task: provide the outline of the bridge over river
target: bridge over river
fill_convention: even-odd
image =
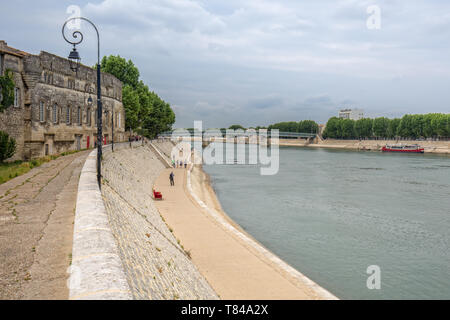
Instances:
[[[196,131],[188,130],[173,130],[175,131],[166,132],[159,135],[158,138],[170,138],[177,141],[189,139],[192,141],[202,141],[204,146],[208,145],[212,142],[245,143],[259,144],[262,141],[266,141],[269,146],[272,142],[271,131],[262,133],[257,131],[253,131],[233,130],[229,131],[219,130]],[[311,143],[318,139],[318,135],[314,133],[278,132],[278,138],[280,141],[297,140],[307,140],[303,143]]]

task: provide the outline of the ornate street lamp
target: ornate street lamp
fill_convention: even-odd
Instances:
[[[77,72],[79,68],[81,59],[78,52],[75,47],[75,44],[74,47],[72,51],[70,53],[68,57],[70,64],[70,68],[73,72]]]
[[[67,20],[64,24],[62,28],[62,34],[65,41],[73,45],[73,49],[70,53],[68,58],[70,62],[70,67],[72,71],[77,72],[80,66],[81,59],[76,49],[76,45],[80,44],[83,40],[83,35],[80,31],[76,31],[72,33],[73,39],[78,39],[79,36],[81,39],[72,41],[66,38],[65,33],[65,28],[68,22],[75,20],[82,20],[88,22],[95,30],[97,34],[97,51],[98,55],[97,72],[97,177],[99,188],[101,188],[101,169],[102,147],[102,114],[101,87],[100,57],[100,39],[98,30],[96,26],[89,20],[83,17],[75,17]],[[88,101],[89,104],[89,98]]]

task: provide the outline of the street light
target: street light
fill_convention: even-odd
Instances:
[[[70,53],[68,58],[70,62],[70,68],[73,72],[77,72],[79,68],[81,59],[78,52],[75,47],[75,44],[74,47],[72,51]]]
[[[75,17],[67,20],[64,24],[62,28],[62,35],[66,42],[73,45],[73,48],[68,57],[70,64],[70,69],[75,72],[77,72],[80,66],[81,59],[79,54],[76,49],[76,45],[80,44],[83,40],[83,35],[80,31],[76,31],[72,33],[73,39],[78,39],[79,36],[81,39],[72,41],[66,38],[64,30],[68,22],[75,20],[83,20],[89,23],[95,30],[97,34],[97,51],[98,55],[97,70],[97,180],[100,189],[101,187],[101,169],[102,147],[102,114],[101,87],[100,57],[100,39],[98,30],[96,26],[89,20],[83,17]]]

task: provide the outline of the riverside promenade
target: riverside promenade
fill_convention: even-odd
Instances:
[[[156,189],[162,192],[165,200],[154,203],[169,226],[173,229],[174,235],[182,241],[185,249],[189,252],[194,263],[221,299],[254,299],[258,300],[271,299],[279,300],[300,299],[337,299],[335,297],[284,263],[253,240],[241,234],[238,230],[226,223],[222,223],[211,215],[193,198],[188,186],[190,186],[190,173],[185,169],[175,169],[169,168],[164,170],[155,182]],[[175,186],[171,187],[169,181],[169,174],[173,171],[175,175]],[[196,181],[195,183],[205,186],[202,182]]]

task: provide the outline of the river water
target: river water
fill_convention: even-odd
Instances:
[[[204,165],[204,169],[211,177],[211,181],[223,208],[229,216],[266,247],[312,280],[342,299],[450,299],[450,157],[435,155],[345,151],[340,150],[280,147],[280,166],[278,174],[271,176],[261,176],[259,165]],[[367,268],[373,265],[380,267],[381,288],[369,290],[367,286]]]

